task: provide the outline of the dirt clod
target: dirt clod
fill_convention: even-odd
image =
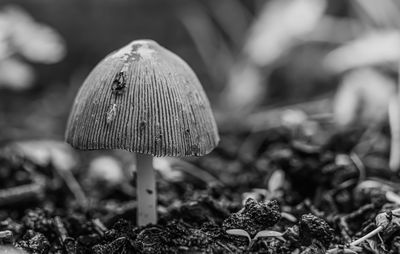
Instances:
[[[326,249],[330,244],[333,239],[333,230],[326,221],[311,214],[304,214],[301,218],[299,225],[300,233],[300,239],[302,244],[306,246],[311,245],[313,239],[319,240]]]
[[[261,202],[257,202],[255,199],[248,198],[243,209],[236,213],[231,214],[223,223],[223,227],[227,230],[228,229],[242,229],[246,231],[251,235],[254,235],[258,232],[273,226],[279,221],[281,217],[278,204],[276,201]]]
[[[36,232],[32,230],[28,230],[22,238],[22,240],[17,243],[17,247],[19,247],[33,254],[43,254],[47,253],[51,246],[50,243],[46,237],[42,233]]]

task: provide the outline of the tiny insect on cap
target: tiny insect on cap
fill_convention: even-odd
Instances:
[[[68,121],[65,140],[75,148],[84,150],[103,149],[124,149],[129,151],[157,156],[200,156],[208,153],[220,142],[216,124],[209,102],[199,81],[192,69],[178,56],[151,40],[137,40],[105,57],[92,71],[84,82],[77,95]]]

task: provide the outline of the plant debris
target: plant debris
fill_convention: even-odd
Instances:
[[[102,153],[96,152],[89,156],[74,155],[76,165],[84,165],[80,171],[70,170],[70,175],[86,195],[87,205],[83,207],[64,179],[51,163],[41,163],[5,148],[0,150],[1,193],[37,183],[37,178],[42,180],[41,198],[28,200],[15,198],[10,202],[0,204],[0,245],[13,245],[17,250],[33,253],[101,254],[110,253],[329,253],[364,253],[368,252],[395,253],[400,250],[399,237],[400,227],[396,195],[400,192],[398,176],[387,167],[377,170],[375,164],[369,164],[370,155],[365,155],[355,164],[351,154],[361,138],[359,131],[348,131],[332,132],[323,143],[315,143],[298,138],[293,132],[280,128],[266,130],[256,135],[264,142],[257,142],[245,157],[238,154],[242,149],[234,149],[228,145],[253,140],[247,136],[226,136],[222,140],[230,139],[230,143],[223,142],[210,156],[191,160],[189,164],[181,163],[179,167],[189,167],[205,173],[193,175],[191,169],[181,170],[179,174],[173,171],[164,170],[156,175],[159,193],[158,206],[158,224],[138,227],[132,219],[136,216],[135,187],[125,175],[124,167],[129,164],[123,153],[115,152],[112,156],[117,166],[119,177],[107,184],[107,179],[97,180],[93,179],[92,164]],[[205,181],[196,175],[209,175],[219,181]],[[375,151],[374,155],[386,159],[384,151]],[[352,135],[344,143],[340,143],[347,135]],[[34,188],[26,194],[36,193]],[[374,233],[379,228],[379,234]]]

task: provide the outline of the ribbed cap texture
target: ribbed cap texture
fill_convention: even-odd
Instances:
[[[190,67],[178,56],[151,40],[141,40],[132,42],[126,46],[110,54],[95,67],[84,82],[77,95],[68,121],[65,140],[75,148],[84,150],[103,149],[124,149],[129,151],[157,156],[200,156],[208,153],[220,142],[216,124],[208,100],[198,79]]]

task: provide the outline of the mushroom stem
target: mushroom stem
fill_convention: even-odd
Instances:
[[[137,182],[137,201],[138,205],[137,210],[137,222],[138,226],[144,226],[148,224],[156,224],[157,220],[156,207],[156,195],[155,176],[155,172],[153,166],[153,160],[152,156],[143,154],[136,154]]]

